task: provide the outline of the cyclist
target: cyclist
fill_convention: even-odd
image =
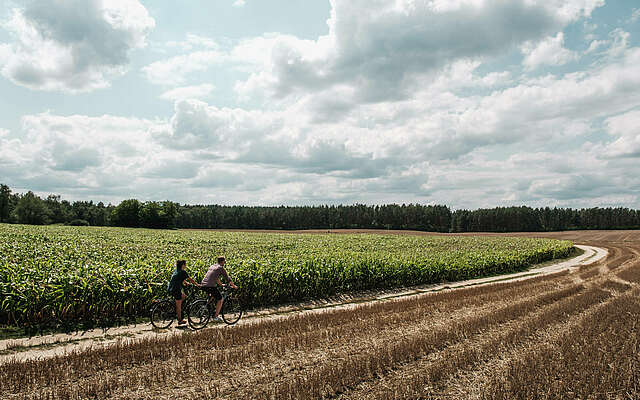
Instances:
[[[176,270],[172,275],[167,288],[168,292],[176,300],[176,312],[178,320],[178,325],[183,325],[187,323],[186,321],[182,319],[182,302],[186,297],[182,290],[183,282],[187,280],[196,286],[200,286],[190,277],[188,275],[184,268],[186,267],[186,260],[178,260],[176,263]]]
[[[224,276],[226,280],[233,289],[237,289],[237,287],[228,275],[224,267],[226,262],[225,257],[221,256],[217,258],[217,263],[213,265],[209,268],[202,281],[200,286],[209,294],[209,303],[215,298],[216,302],[216,308],[215,315],[213,319],[215,321],[221,321],[219,316],[223,303],[223,298],[216,285],[222,286],[222,282],[220,280],[220,275]]]

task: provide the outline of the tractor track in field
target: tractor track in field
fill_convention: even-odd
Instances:
[[[377,292],[326,302],[262,310],[242,319],[239,325],[186,333],[178,330],[132,334],[128,327],[117,328],[132,337],[111,338],[97,345],[92,338],[68,351],[64,342],[51,349],[31,349],[4,355],[0,365],[1,397],[9,399],[92,398],[146,399],[165,398],[202,399],[219,398],[284,399],[313,398],[348,399],[463,399],[595,398],[614,399],[640,398],[640,335],[636,326],[640,310],[640,231],[578,231],[516,235],[572,240],[585,251],[577,260],[541,266],[520,274],[399,291]],[[115,327],[105,334],[115,334]]]

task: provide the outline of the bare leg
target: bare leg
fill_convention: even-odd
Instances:
[[[182,316],[182,303],[186,296],[185,296],[183,292],[182,297],[182,299],[178,300],[176,300],[176,306],[177,316],[178,322],[179,322],[183,321]]]
[[[223,299],[219,299],[216,305],[216,310],[215,317],[218,317],[220,313],[222,307],[223,301]]]

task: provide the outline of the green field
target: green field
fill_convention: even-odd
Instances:
[[[112,321],[123,316],[145,316],[153,298],[166,297],[166,284],[177,259],[186,259],[189,274],[199,279],[219,254],[227,257],[227,269],[241,289],[241,296],[248,306],[260,306],[330,296],[335,294],[367,289],[398,287],[457,280],[523,270],[532,264],[569,255],[573,243],[546,239],[442,236],[299,234],[150,230],[94,227],[33,226],[0,224],[0,290],[2,297],[0,308],[0,325],[23,326],[74,321]]]

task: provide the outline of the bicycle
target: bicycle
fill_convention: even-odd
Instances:
[[[211,298],[201,299],[195,301],[189,305],[189,311],[187,315],[187,319],[190,327],[195,330],[199,330],[206,327],[210,319],[215,313],[216,301]],[[223,303],[220,315],[223,321],[228,325],[232,325],[238,322],[243,313],[243,308],[240,302],[235,296],[232,288],[228,285],[223,285],[221,292]]]
[[[174,320],[177,320],[176,307],[175,299],[173,297],[163,298],[165,299],[154,300],[150,308],[150,321],[153,327],[160,329],[166,329],[170,327]],[[183,318],[188,316],[189,307],[191,303],[197,300],[196,295],[197,291],[192,289],[187,290],[185,286],[186,297],[182,304],[182,310]]]

